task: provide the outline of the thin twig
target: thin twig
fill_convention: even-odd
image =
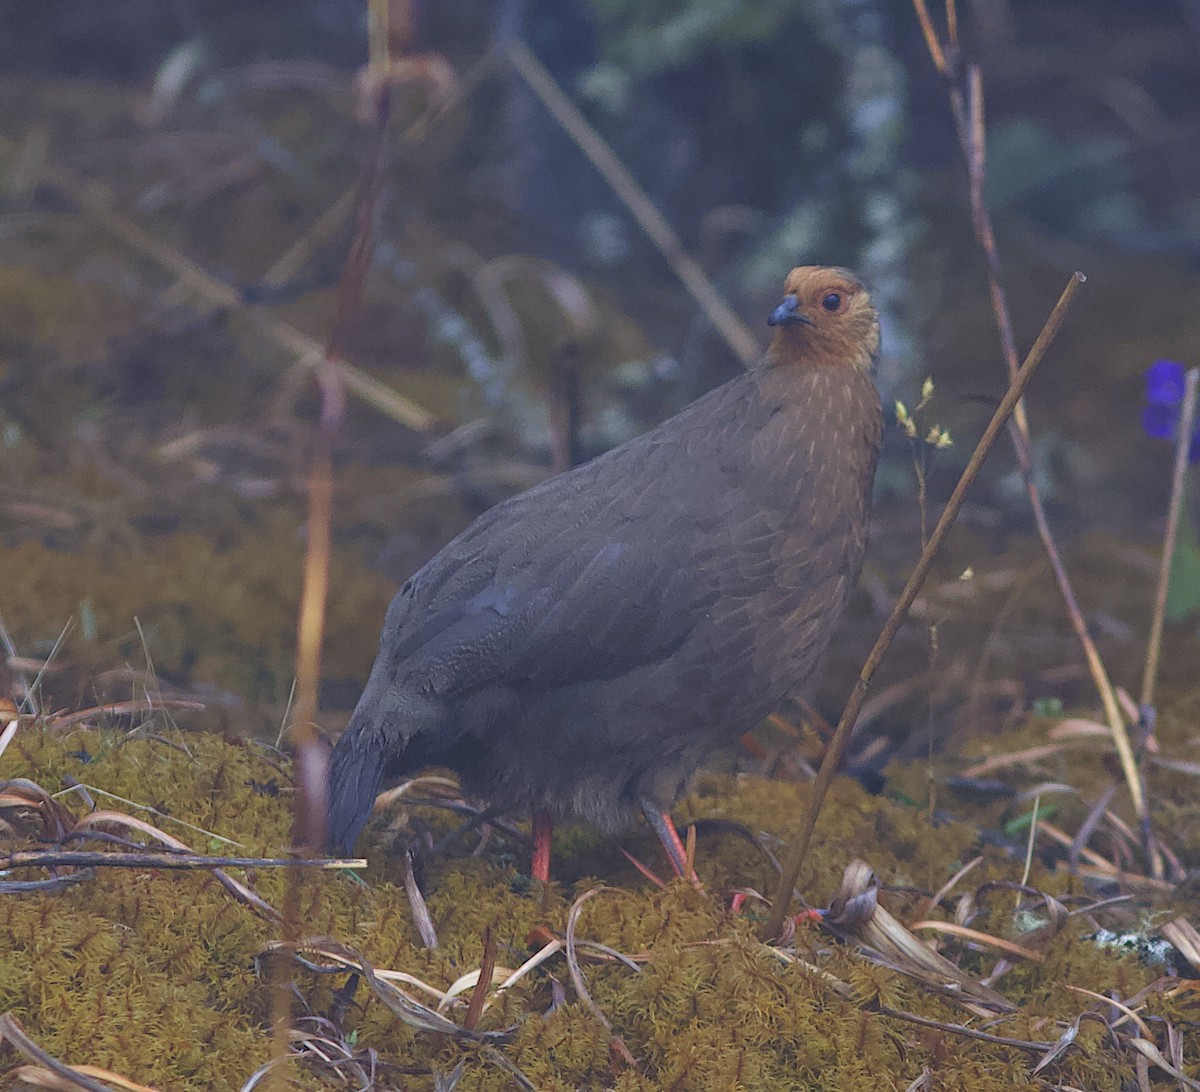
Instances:
[[[90,720],[98,715],[125,716],[142,711],[153,712],[159,710],[173,709],[193,711],[203,711],[206,707],[204,703],[189,700],[156,698],[152,700],[144,699],[107,703],[61,715],[53,715],[46,717],[45,724],[48,729],[58,730]]]
[[[1035,797],[1031,818],[1022,876],[1020,882],[1023,888],[1028,882],[1032,866],[1033,852],[1036,841],[1041,798],[1041,794],[1039,792]],[[1017,892],[1015,910],[1019,909],[1021,892]]]
[[[1192,368],[1187,372],[1178,428],[1170,499],[1152,621],[1141,688],[1140,703],[1143,707],[1153,706],[1171,571],[1184,495],[1189,452],[1192,441],[1197,407],[1197,395],[1200,390],[1200,368]]]
[[[734,354],[748,367],[763,352],[759,342],[725,301],[697,262],[687,254],[677,235],[599,132],[593,128],[559,87],[551,75],[526,45],[515,39],[505,43],[505,51],[514,68],[559,124],[596,168],[652,241]]]
[[[338,281],[335,315],[315,373],[321,396],[321,410],[314,431],[308,490],[307,538],[297,628],[295,709],[289,735],[294,755],[296,792],[293,815],[292,847],[298,852],[325,845],[328,813],[327,782],[327,752],[320,739],[316,721],[329,588],[333,509],[333,457],[345,413],[345,375],[341,367],[347,343],[359,317],[364,282],[375,247],[375,216],[387,162],[387,133],[393,90],[385,78],[373,94],[362,94],[363,104],[370,107],[370,126],[356,198],[354,230]],[[272,975],[272,1057],[281,1060],[287,1056],[292,1010],[290,966],[280,962]],[[369,0],[369,73],[390,68],[392,39],[387,28],[391,10],[386,0]],[[287,944],[298,937],[302,874],[291,872],[285,894],[282,937]],[[285,1076],[282,1067],[267,1077],[271,1090],[283,1088]],[[412,28],[396,26],[397,35]]]
[[[576,930],[579,916],[584,902],[605,890],[605,887],[596,887],[586,892],[577,899],[570,909],[565,935],[565,953],[571,980],[579,999],[604,1027],[610,1036],[612,1047],[630,1068],[637,1069],[637,1062],[627,1046],[621,1038],[614,1030],[611,1022],[600,1007],[592,998],[585,985],[576,950]]]
[[[995,1035],[962,1025],[939,1021],[923,1017],[882,1004],[867,1007],[869,1011],[873,1009],[883,1015],[896,1019],[993,1044],[1009,1046],[1035,1053],[1041,1053],[1053,1047],[1053,1043],[1031,1041]]]
[[[366,868],[366,859],[218,857],[192,853],[177,853],[35,850],[26,850],[0,854],[0,871],[19,868],[95,867],[148,868],[170,870],[218,869],[227,868],[290,868],[301,867],[335,871]]]
[[[908,582],[869,655],[846,705],[833,738],[830,742],[813,788],[813,797],[800,833],[790,848],[775,895],[770,916],[760,935],[765,939],[778,937],[786,916],[792,892],[804,861],[819,812],[835,772],[841,761],[874,673],[920,591],[936,557],[956,518],[969,488],[1058,331],[1076,291],[1085,279],[1079,272],[1073,274],[1034,344],[980,439],[951,496]]]
[[[923,0],[912,0],[934,65],[947,82],[952,114],[969,173],[972,217],[976,238],[985,257],[991,301],[1010,378],[1017,373],[1018,356],[1006,295],[1001,283],[1001,267],[990,214],[985,202],[985,134],[982,75],[977,65],[967,67],[965,86],[955,63],[958,51],[942,49]],[[1048,522],[1035,477],[1029,425],[1023,404],[1017,403],[1009,430],[1037,531],[1052,568],[1068,618],[1079,641],[1105,713],[1135,810],[1149,830],[1147,805],[1135,757],[1111,681],[1088,629]],[[1163,862],[1148,840],[1152,870],[1161,875]],[[949,26],[957,27],[952,0],[947,6]]]

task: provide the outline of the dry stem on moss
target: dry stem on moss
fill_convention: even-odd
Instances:
[[[771,914],[760,935],[766,940],[779,935],[820,810],[835,772],[841,761],[874,674],[922,587],[936,557],[956,518],[969,488],[1058,331],[1075,292],[1085,279],[1078,271],[1072,276],[1020,369],[1011,381],[1009,388],[980,439],[887,622],[864,664],[826,753],[813,788],[813,799],[800,832],[788,853],[774,898]]]
[[[947,85],[954,121],[969,173],[972,216],[976,237],[986,261],[991,301],[1010,378],[1017,373],[1018,357],[1006,295],[1000,280],[1001,267],[992,224],[984,196],[986,150],[982,74],[978,65],[968,65],[965,76],[958,63],[959,52],[955,0],[947,0],[948,41],[945,48],[940,44],[924,0],[912,0],[932,61]],[[1136,760],[1111,680],[1087,627],[1053,535],[1035,479],[1029,427],[1023,404],[1017,403],[1009,430],[1038,533],[1051,565],[1070,622],[1076,634],[1101,701],[1133,804],[1147,833],[1146,848],[1155,877],[1162,876],[1162,861],[1150,833],[1148,807]]]

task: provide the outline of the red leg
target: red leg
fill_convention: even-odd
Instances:
[[[532,878],[548,884],[551,852],[552,820],[549,812],[539,809],[534,811],[532,828],[533,838],[533,848],[531,868]]]
[[[642,800],[641,806],[646,819],[661,841],[668,859],[677,876],[688,878],[699,887],[699,880],[694,871],[688,872],[686,849],[668,811],[660,810],[650,800]]]

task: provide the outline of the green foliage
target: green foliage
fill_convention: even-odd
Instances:
[[[145,663],[144,635],[157,672],[168,682],[192,681],[218,685],[251,700],[283,703],[287,698],[294,668],[294,640],[299,591],[297,581],[280,579],[281,568],[300,573],[303,545],[290,518],[262,520],[257,531],[224,546],[197,534],[160,535],[123,552],[78,553],[52,549],[31,540],[9,547],[0,541],[0,569],[16,576],[5,590],[5,622],[22,635],[40,634],[47,647],[72,615],[91,622],[83,626],[84,643],[73,642],[71,656],[85,661],[91,653],[99,663]],[[331,599],[327,636],[328,676],[360,674],[374,650],[376,626],[364,627],[363,619],[377,617],[387,597],[387,582],[350,558],[337,555],[331,565],[336,594]],[[141,618],[142,634],[130,621]]]

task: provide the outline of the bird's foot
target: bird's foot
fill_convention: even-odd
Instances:
[[[690,865],[686,848],[668,812],[657,807],[652,801],[642,800],[641,806],[646,819],[659,838],[674,872],[677,876],[689,879],[698,890],[703,891],[703,887],[697,875]]]

